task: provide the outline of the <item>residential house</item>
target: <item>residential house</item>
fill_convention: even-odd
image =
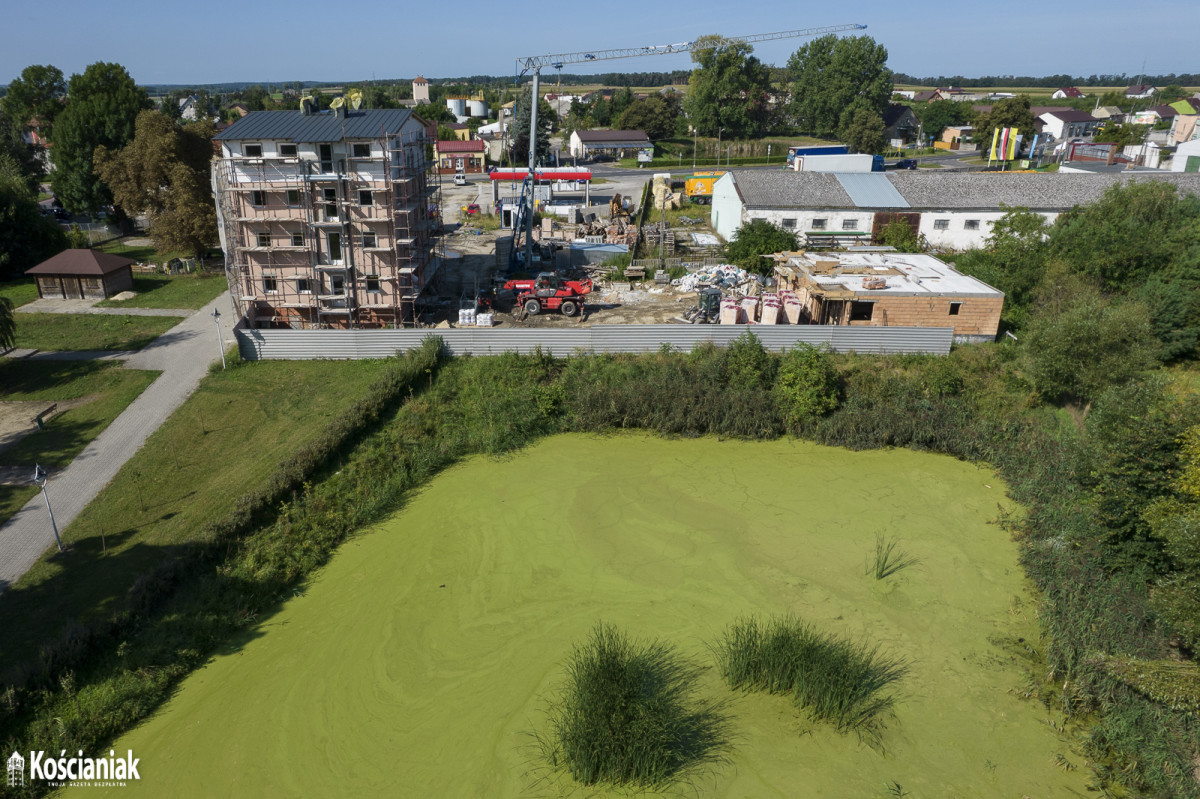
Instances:
[[[1026,207],[1051,221],[1077,205],[1093,202],[1115,183],[1127,179],[1121,175],[1062,175],[1051,173],[928,172],[918,171],[849,174],[733,169],[715,182],[710,217],[714,230],[728,241],[746,223],[758,218],[815,240],[846,239],[845,244],[877,236],[890,221],[902,219],[934,247],[957,250],[981,247],[991,232],[991,225],[1013,207]],[[1170,181],[1187,193],[1200,193],[1200,175],[1186,176],[1159,171],[1145,178]]]
[[[573,131],[569,141],[569,153],[576,158],[586,158],[601,155],[620,157],[633,157],[639,150],[652,148],[652,144],[644,130],[590,130],[588,131]]]
[[[242,102],[238,101],[228,106],[228,110],[234,113],[236,113],[239,118],[246,116],[249,112],[249,110]]]
[[[920,121],[910,106],[901,104],[890,104],[883,115],[885,139],[891,142],[892,146],[902,146],[915,140],[920,126]]]
[[[432,228],[426,154],[426,122],[408,110],[335,110],[317,113],[307,101],[299,111],[252,111],[216,137],[222,149],[213,166],[219,228],[233,302],[247,327],[338,328],[400,326],[415,322],[415,303],[437,265],[431,258]]]
[[[201,107],[201,101],[198,96],[192,95],[178,101],[179,115],[181,119],[189,121],[194,121],[205,116],[207,110]]]
[[[470,127],[466,124],[454,122],[456,123],[444,123],[442,125],[452,131],[457,141],[469,141],[471,138],[471,132]]]
[[[925,90],[921,91],[915,92],[912,98],[915,103],[926,103],[933,102],[938,99],[938,92],[935,90]]]
[[[1036,118],[1042,122],[1042,132],[1052,135],[1056,139],[1065,139],[1091,136],[1100,125],[1102,121],[1083,111],[1068,110],[1042,113]]]
[[[975,145],[970,142],[974,127],[964,125],[962,126],[949,126],[943,130],[939,140],[934,142],[934,148],[947,150],[976,149]]]
[[[1177,146],[1176,150],[1171,162],[1172,173],[1200,173],[1200,139],[1194,139]]]
[[[1117,122],[1121,122],[1126,114],[1117,106],[1098,106],[1093,110],[1092,115],[1098,119],[1105,120],[1112,120]]]
[[[1125,91],[1125,97],[1131,99],[1148,99],[1157,94],[1157,89],[1151,85],[1139,85],[1130,85]]]
[[[1178,114],[1173,120],[1168,139],[1168,144],[1177,145],[1191,141],[1200,135],[1200,128],[1197,123],[1200,119],[1200,115],[1194,114]]]
[[[1064,87],[1056,90],[1051,96],[1052,99],[1077,98],[1083,98],[1087,96],[1076,87]]]
[[[485,171],[485,156],[487,152],[487,144],[481,140],[465,141],[457,140],[450,141],[437,141],[434,145],[434,160],[439,174],[454,174],[459,172],[480,174]]]
[[[793,292],[800,305],[801,323],[881,327],[952,327],[955,341],[967,343],[993,342],[997,333],[1004,299],[1002,292],[973,277],[965,275],[932,255],[892,253],[815,253],[802,251],[780,253],[775,256],[774,275],[780,290]]]

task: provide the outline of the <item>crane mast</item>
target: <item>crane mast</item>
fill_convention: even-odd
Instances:
[[[716,40],[710,37],[682,43],[543,55],[516,58],[519,68],[518,77],[532,72],[531,113],[528,162],[529,176],[522,190],[522,198],[525,226],[524,256],[527,269],[532,263],[532,237],[534,193],[533,188],[536,165],[536,134],[537,128],[540,74],[542,67],[549,66],[559,69],[566,64],[648,56],[687,53],[716,46],[722,42],[737,41],[752,43],[830,34],[854,30],[864,30],[867,26],[863,24],[843,24],[838,25],[759,34],[737,37],[720,37]],[[514,255],[517,234],[514,230]]]

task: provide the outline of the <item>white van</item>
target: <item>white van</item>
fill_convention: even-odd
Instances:
[[[454,186],[465,186],[469,184],[464,173],[456,173],[454,176]]]

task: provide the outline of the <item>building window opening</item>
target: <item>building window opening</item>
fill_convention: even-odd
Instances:
[[[306,278],[299,278],[297,281],[297,289],[299,294],[311,294],[312,292],[310,279]]]
[[[264,207],[266,204],[266,192],[262,190],[255,190],[251,192],[251,205],[258,207]]]
[[[245,144],[243,150],[245,156],[249,158],[262,158],[262,144]]]
[[[825,230],[827,225],[827,219],[823,218],[814,218],[811,223],[811,230]]]
[[[784,218],[781,220],[783,229],[795,229],[796,225],[796,218]]]
[[[298,206],[300,203],[300,194],[299,190],[294,189],[286,190],[286,201],[288,206]]]
[[[291,234],[291,241],[293,247],[304,247],[304,237],[303,233],[295,232]]]
[[[373,205],[373,193],[369,190],[360,190],[358,194],[359,206],[369,206]]]
[[[842,231],[853,231],[857,230],[858,226],[858,219],[854,218],[855,219],[844,219],[842,222]]]
[[[949,227],[949,219],[938,219],[934,221],[934,230],[947,230]]]
[[[869,321],[872,319],[874,303],[869,302],[851,301],[849,321]]]
[[[377,275],[366,275],[365,280],[366,292],[380,292],[381,290],[380,276],[376,274]]]
[[[979,230],[979,220],[969,220],[971,219],[965,221],[964,225],[964,229],[969,230]]]
[[[962,306],[962,302],[951,302],[949,309],[949,315],[955,316],[959,315]]]
[[[352,145],[353,158],[369,158],[371,154],[370,144],[356,143]]]
[[[362,246],[365,248],[373,248],[377,247],[377,237],[376,232],[367,230],[362,232]]]
[[[256,235],[257,246],[261,248],[268,248],[271,244],[270,234],[265,232],[258,232]]]
[[[263,288],[265,293],[270,294],[277,293],[278,289],[277,284],[277,278],[273,276],[265,276],[263,279]]]
[[[280,156],[286,158],[294,158],[298,156],[298,149],[296,144],[278,144],[278,151]]]

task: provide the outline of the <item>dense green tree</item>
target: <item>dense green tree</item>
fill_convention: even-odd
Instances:
[[[38,120],[41,135],[52,142],[53,124],[62,110],[67,88],[62,71],[52,65],[30,65],[23,70],[20,77],[10,83],[6,93],[0,100],[0,107],[22,131],[34,117]]]
[[[893,84],[892,73],[887,67],[887,49],[868,36],[839,37],[830,34],[805,44],[790,57],[787,65],[792,91],[791,112],[801,130],[814,135],[827,137],[835,135],[841,126],[843,111],[855,104],[872,110],[881,117],[886,109],[892,93]]]
[[[921,122],[924,135],[928,138],[932,136],[936,139],[946,127],[970,124],[973,121],[975,114],[970,104],[951,100],[940,100],[935,102],[913,105],[914,110]]]
[[[725,247],[726,258],[731,263],[756,274],[770,274],[773,270],[773,265],[769,259],[761,257],[779,252],[797,250],[798,246],[795,234],[761,219],[755,219],[738,228],[733,239]]]
[[[246,107],[249,112],[272,109],[274,105],[266,89],[259,85],[254,85],[243,90],[240,94],[240,100]]]
[[[911,224],[902,219],[893,219],[884,226],[881,231],[882,245],[894,247],[897,251],[905,253],[918,253],[927,250],[926,244]]]
[[[1030,98],[1024,94],[1016,97],[1002,99],[995,103],[989,113],[981,115],[975,123],[974,139],[984,151],[989,151],[994,131],[998,128],[1013,127],[1018,129],[1018,135],[1024,135],[1027,142],[1031,137],[1036,124],[1031,109]]]
[[[139,88],[123,67],[118,64],[98,62],[87,67],[83,73],[71,76],[68,104],[56,121],[52,153],[55,169],[51,177],[55,194],[65,208],[78,213],[95,213],[111,202],[111,196],[92,169],[95,149],[102,145],[112,150],[122,147],[133,138],[135,121],[139,112],[150,108],[152,104],[143,89]]]
[[[526,88],[518,98],[514,106],[514,113],[512,119],[512,128],[513,146],[512,153],[513,163],[528,165],[530,145],[531,112],[532,108],[531,99],[532,93],[531,88]],[[553,130],[555,114],[546,101],[539,98],[536,144],[536,161],[540,164],[545,163],[550,154],[550,136]]]
[[[1124,146],[1142,143],[1147,129],[1146,126],[1130,124],[1125,125],[1118,123],[1108,122],[1098,129],[1093,137],[1093,141],[1100,143],[1111,143]]]
[[[0,296],[0,351],[12,348],[15,343],[16,324],[13,303],[8,297]]]
[[[1174,83],[1164,87],[1159,91],[1158,96],[1159,102],[1166,104],[1172,103],[1191,95],[1178,83]]]
[[[845,109],[841,117],[837,137],[854,152],[874,154],[881,153],[886,145],[885,128],[884,122],[879,113],[857,101]]]
[[[188,249],[200,257],[218,241],[214,201],[208,177],[213,129],[211,123],[199,121],[180,127],[158,111],[148,110],[138,114],[134,139],[120,151],[113,151],[101,145],[95,151],[95,170],[112,193],[115,203],[129,215],[146,214],[149,219],[149,233],[159,250]]]
[[[681,105],[680,99],[673,95],[665,96],[656,93],[646,98],[637,100],[624,111],[617,123],[618,128],[624,130],[643,130],[652,141],[671,137],[675,132],[677,122],[680,117]]]
[[[989,284],[1005,293],[1003,317],[1010,326],[1017,328],[1023,327],[1037,287],[1045,272],[1050,250],[1046,241],[1050,227],[1043,216],[1023,208],[1009,209],[1003,217],[993,223],[991,233],[982,248],[962,253],[955,261],[956,268]]]
[[[1038,393],[1051,401],[1071,403],[1085,408],[1108,387],[1124,382],[1154,366],[1157,344],[1149,326],[1146,306],[1133,301],[1115,302],[1104,296],[1094,285],[1059,267],[1047,274],[1039,289],[1039,299],[1023,339],[1028,358],[1027,375]]]
[[[1128,108],[1129,102],[1126,97],[1123,90],[1112,90],[1101,95],[1099,102],[1099,106],[1115,106],[1119,108]]]
[[[1098,201],[1061,216],[1051,232],[1049,244],[1054,256],[1063,259],[1074,271],[1100,283],[1109,292],[1127,294],[1147,304],[1153,332],[1164,345],[1160,355],[1167,360],[1194,356],[1200,334],[1200,198],[1193,195],[1180,196],[1173,185],[1158,180],[1112,186]]]
[[[6,168],[23,176],[30,190],[36,192],[44,174],[44,167],[39,155],[43,152],[40,147],[26,143],[21,134],[21,130],[6,113],[0,110],[0,157],[7,157],[14,163]]]
[[[0,279],[14,279],[21,276],[26,270],[66,248],[66,241],[60,226],[52,219],[41,214],[36,195],[20,165],[10,156],[0,153]]]
[[[752,54],[753,48],[744,41],[710,35],[699,38],[699,48],[692,51],[692,60],[697,66],[692,72],[684,105],[691,123],[702,136],[717,136],[722,130],[725,138],[752,138],[764,135],[769,117],[768,95],[770,91],[769,70]]]
[[[598,94],[591,107],[590,116],[593,124],[598,127],[607,127],[612,121],[612,104],[604,98],[603,95]]]
[[[631,88],[627,86],[614,93],[611,101],[612,115],[614,118],[618,118],[634,103],[635,98]]]
[[[1186,646],[1193,651],[1200,650],[1200,424],[1191,424],[1178,439],[1179,447],[1174,496],[1166,496],[1151,504],[1143,515],[1153,537],[1162,543],[1165,554],[1169,560],[1169,573],[1160,580],[1153,594],[1155,608],[1173,631],[1181,636]]]

